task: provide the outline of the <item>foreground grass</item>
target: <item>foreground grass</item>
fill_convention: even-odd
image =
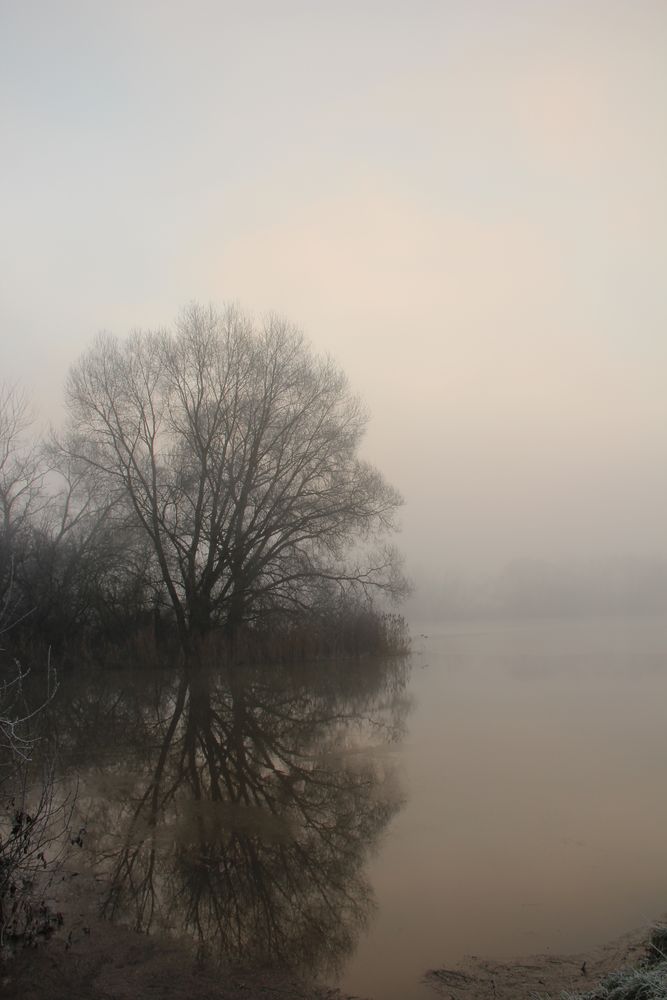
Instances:
[[[640,967],[633,969],[625,969],[614,972],[604,978],[593,990],[583,993],[563,992],[563,1000],[667,1000],[667,927],[660,927],[653,932],[649,945],[649,957]]]
[[[614,973],[607,977],[592,991],[584,993],[563,993],[564,1000],[667,1000],[667,962],[662,962],[651,967],[633,970],[624,970]]]

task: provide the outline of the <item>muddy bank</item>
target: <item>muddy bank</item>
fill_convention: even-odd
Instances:
[[[52,887],[47,901],[63,914],[63,924],[48,941],[40,942],[39,947],[22,949],[0,969],[0,997],[4,1000],[195,1000],[362,1000],[345,996],[337,989],[272,969],[246,969],[196,961],[191,951],[174,939],[159,935],[145,935],[102,919],[97,915],[98,881],[93,872],[81,870],[75,873],[70,870]],[[563,991],[587,992],[602,979],[619,968],[636,966],[646,957],[651,928],[644,928],[596,949],[572,955],[544,954],[504,962],[471,955],[455,968],[430,970],[422,981],[438,995],[451,1000],[530,1000],[560,997]]]
[[[63,914],[63,925],[46,941],[41,941],[38,946],[18,950],[12,959],[4,962],[0,971],[0,997],[7,1000],[169,1000],[330,1000],[349,1000],[336,989],[270,969],[251,969],[220,967],[212,962],[198,962],[190,951],[178,942],[161,935],[148,936],[101,919],[96,913],[98,893],[93,874],[82,872],[66,874],[50,891],[49,904]]]
[[[448,1000],[533,1000],[537,998],[559,998],[563,991],[580,993],[592,990],[605,976],[622,968],[636,967],[647,955],[651,928],[644,928],[598,948],[577,954],[568,955],[542,954],[506,961],[498,961],[470,955],[455,968],[430,970],[423,981]]]
[[[295,980],[288,976],[240,970],[220,970],[195,963],[188,954],[164,939],[141,936],[109,926],[101,939],[94,930],[84,939],[77,940],[65,951],[62,942],[52,942],[36,951],[24,951],[3,973],[0,996],[17,1000],[165,1000],[306,1000],[343,1000],[338,991]]]
[[[13,962],[3,968],[0,996],[13,1000],[195,1000],[348,1000],[338,990],[268,970],[223,969],[195,962],[186,950],[167,938],[141,935],[81,913],[68,920],[61,934],[37,949],[21,951]],[[649,932],[646,928],[593,951],[574,955],[540,955],[504,962],[471,956],[454,969],[431,970],[423,980],[437,995],[452,1000],[531,1000],[561,997],[562,991],[581,992],[591,990],[604,976],[623,967],[636,966],[646,955]]]

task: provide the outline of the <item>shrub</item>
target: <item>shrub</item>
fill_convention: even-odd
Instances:
[[[38,936],[48,934],[59,921],[40,897],[57,868],[65,847],[73,803],[69,797],[58,800],[55,779],[55,747],[37,730],[45,709],[55,692],[55,681],[49,662],[46,697],[32,711],[27,701],[26,684],[28,674],[16,661],[0,684],[0,943],[6,947],[34,943]]]

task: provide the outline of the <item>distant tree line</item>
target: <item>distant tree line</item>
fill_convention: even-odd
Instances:
[[[136,332],[125,340],[101,334],[70,371],[66,387],[67,425],[41,444],[32,439],[29,402],[16,386],[0,389],[0,603],[3,621],[13,625],[0,644],[39,641],[63,650],[87,643],[112,648],[143,641],[147,650],[169,645],[191,656],[211,640],[233,648],[253,641],[269,655],[311,656],[393,649],[405,644],[403,620],[377,611],[376,597],[399,599],[407,590],[398,552],[389,544],[401,498],[376,469],[357,455],[368,417],[334,361],[316,356],[298,331],[273,316],[258,328],[238,311],[191,306],[181,314],[174,331]]]

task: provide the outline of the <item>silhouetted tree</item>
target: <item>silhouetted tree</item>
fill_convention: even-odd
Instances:
[[[299,331],[272,317],[258,330],[236,310],[219,311],[193,306],[183,313],[174,332],[137,332],[124,342],[103,334],[71,370],[66,387],[71,421],[62,450],[95,478],[97,488],[145,534],[184,643],[221,623],[232,637],[241,624],[274,612],[308,608],[319,597],[322,581],[364,597],[377,590],[398,594],[405,586],[395,551],[386,545],[374,548],[393,527],[400,496],[357,452],[366,424],[366,415],[339,368],[331,360],[315,357]]]

